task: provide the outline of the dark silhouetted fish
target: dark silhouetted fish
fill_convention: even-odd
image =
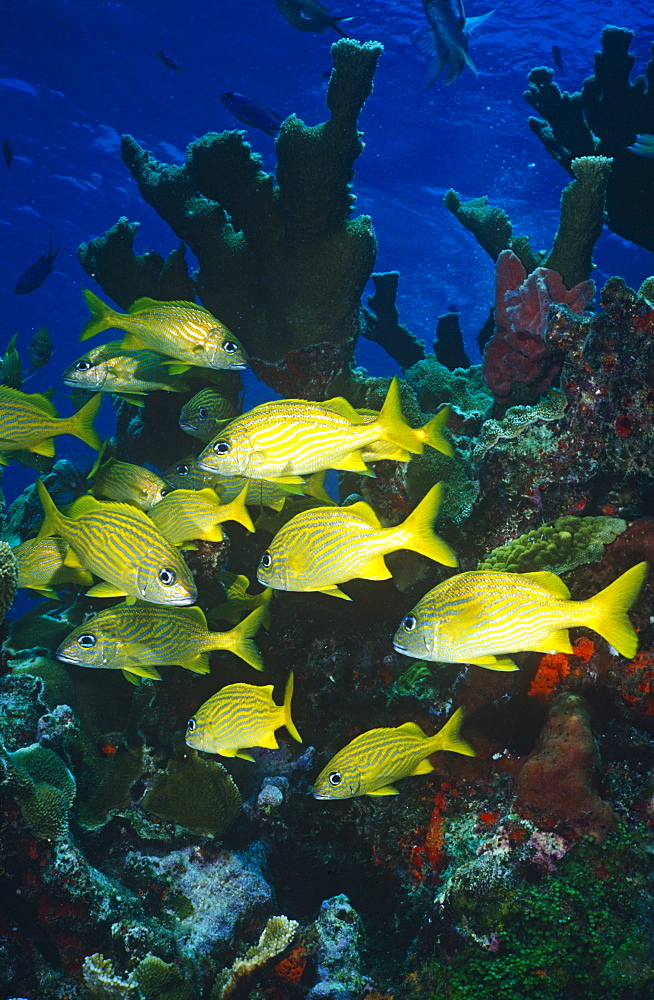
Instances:
[[[282,120],[280,116],[255,100],[239,93],[228,92],[220,94],[220,99],[228,111],[238,120],[248,126],[256,128],[273,137],[277,136]]]
[[[320,33],[330,27],[344,37],[348,37],[337,22],[351,20],[352,18],[339,17],[332,14],[316,0],[276,0],[276,5],[280,12],[292,26],[302,31]]]
[[[53,348],[52,340],[47,327],[43,326],[37,330],[28,348],[28,353],[30,364],[28,371],[41,368],[49,361],[52,354]]]
[[[563,69],[562,55],[560,49],[558,45],[554,44],[551,49],[552,57],[556,66],[559,70]]]
[[[412,40],[420,52],[431,59],[429,66],[424,91],[429,88],[441,72],[445,69],[444,85],[449,86],[457,80],[466,64],[477,75],[477,71],[468,54],[468,39],[469,33],[483,23],[495,11],[476,17],[466,19],[462,0],[423,0],[423,6],[429,25],[413,33]]]
[[[654,135],[647,133],[636,134],[635,143],[625,148],[631,152],[647,158],[654,158]]]
[[[5,139],[3,141],[3,153],[6,165],[8,169],[10,169],[13,161],[13,151],[9,140]]]
[[[179,63],[173,56],[164,50],[161,49],[157,51],[157,55],[164,65],[177,72],[183,72],[186,68]]]
[[[52,233],[50,237],[49,251],[43,254],[18,280],[15,290],[15,294],[27,294],[32,292],[40,286],[51,272],[53,267],[53,263],[61,247],[61,244],[53,253],[52,246]]]

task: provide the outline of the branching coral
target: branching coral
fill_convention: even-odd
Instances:
[[[297,922],[284,916],[274,916],[269,918],[257,943],[252,947],[228,969],[219,975],[211,991],[210,1000],[226,1000],[235,995],[269,962],[280,955],[292,941],[299,926]]]

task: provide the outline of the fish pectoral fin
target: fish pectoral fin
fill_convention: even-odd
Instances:
[[[35,454],[47,457],[53,457],[55,453],[54,439],[51,437],[29,447],[27,450]]]
[[[75,569],[87,569],[83,565],[73,548],[69,545],[66,551],[62,566]]]
[[[121,668],[121,672],[126,680],[137,687],[140,683],[140,677],[136,676],[124,668]]]
[[[91,587],[86,593],[86,596],[107,598],[123,596],[128,597],[126,590],[118,588],[118,587],[105,581],[103,581]]]
[[[413,31],[411,35],[411,39],[414,45],[421,54],[433,58],[436,54],[436,40],[431,26],[427,25],[424,27]]]
[[[423,758],[416,766],[413,771],[410,772],[411,775],[417,775],[426,774],[432,772],[434,769],[428,758]]]
[[[304,487],[304,480],[299,476],[289,475],[287,476],[271,477],[268,481],[283,486],[291,486],[300,485]]]
[[[569,638],[568,630],[566,628],[552,631],[548,636],[536,645],[530,647],[534,652],[551,653],[561,653],[572,654],[574,651]]]
[[[130,404],[137,407],[145,407],[145,395],[117,392],[110,394],[116,396],[121,399]]]
[[[566,585],[559,576],[549,571],[537,571],[520,574],[520,575],[529,579],[541,586],[552,594],[559,598],[570,599],[571,595],[570,591]]]
[[[374,476],[374,472],[370,470],[362,458],[359,450],[352,452],[345,456],[331,463],[331,468],[343,471],[355,472],[367,475]]]
[[[493,670],[509,672],[519,670],[514,661],[507,657],[497,657],[488,655],[474,658],[469,658],[462,662],[469,663],[487,668]]]
[[[248,753],[244,750],[238,750],[234,752],[233,756],[237,757],[241,759],[249,761],[254,763],[255,761],[254,757]],[[225,757],[228,755],[223,752],[222,752]]]
[[[167,372],[172,375],[179,375],[184,374],[189,371],[192,366],[183,362],[172,359],[170,361],[162,362],[167,368]],[[196,348],[196,350],[200,350],[200,348]]]
[[[365,793],[370,796],[384,796],[395,795],[399,794],[398,790],[391,785],[386,785]]]
[[[136,676],[156,680],[162,680],[161,675],[154,666],[131,661],[128,665],[126,664],[122,669],[123,673],[127,672]]]
[[[181,660],[179,665],[183,668],[199,674],[208,674],[210,671],[209,659],[208,655],[203,653],[196,656]]]
[[[362,567],[359,573],[360,578],[374,580],[392,579],[392,575],[387,566],[382,556],[378,556],[371,560]]]
[[[316,591],[325,594],[331,596],[340,598],[349,601],[353,600],[349,596],[339,589],[339,588],[335,586],[331,588],[322,588]]]

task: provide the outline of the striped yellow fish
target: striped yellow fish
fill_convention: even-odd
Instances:
[[[516,664],[504,654],[523,651],[573,653],[568,634],[569,627],[588,627],[598,633],[623,656],[633,657],[637,649],[637,636],[626,613],[637,598],[647,574],[649,564],[642,562],[635,565],[590,600],[572,601],[569,589],[558,576],[550,572],[518,573],[475,571],[455,575],[432,589],[403,620],[394,637],[394,647],[398,652],[424,660],[470,663],[496,670],[516,670]]]
[[[91,350],[68,367],[63,374],[63,383],[73,388],[114,394],[137,406],[143,406],[143,397],[147,392],[160,391],[181,392],[189,390],[188,383],[179,375],[171,375],[167,358],[152,350],[124,350],[120,341],[114,341]]]
[[[80,566],[65,566],[65,559],[70,546],[64,539],[56,537],[45,537],[38,540],[34,538],[26,541],[13,549],[18,568],[17,587],[33,589],[45,597],[57,600],[57,588],[69,585],[90,586],[93,581],[91,573]]]
[[[153,471],[145,467],[130,463],[121,462],[111,456],[106,457],[104,444],[97,460],[88,477],[93,479],[92,492],[94,496],[120,502],[126,502],[147,512],[165,496],[172,491],[170,485]]]
[[[219,369],[241,370],[247,367],[247,357],[242,346],[226,327],[205,308],[186,301],[160,301],[142,297],[132,304],[128,313],[118,313],[87,289],[82,293],[92,314],[83,329],[79,340],[83,341],[106,329],[113,328],[125,331],[122,343],[123,349],[149,349],[177,360],[183,364],[169,366],[172,374],[183,373],[185,365]]]
[[[226,422],[237,416],[239,411],[230,400],[214,389],[208,388],[196,393],[181,409],[179,420],[179,427],[190,435],[205,443],[211,441]]]
[[[398,378],[391,381],[384,404],[377,418],[370,420],[362,416],[341,396],[321,404],[304,400],[283,400],[262,404],[230,422],[200,454],[198,461],[199,467],[211,473],[232,476],[238,475],[280,482],[301,483],[300,476],[330,468],[367,474],[371,474],[362,457],[362,451],[373,442],[387,441],[412,454],[421,454],[424,446],[402,415]]]
[[[18,334],[15,334],[10,340],[0,364],[0,381],[6,386],[19,390],[23,382],[23,373],[21,360],[15,345]]]
[[[449,405],[442,408],[437,415],[421,427],[413,429],[417,441],[430,446],[435,449],[450,457],[454,456],[454,449],[444,432],[451,410]],[[388,441],[378,440],[365,447],[362,451],[362,458],[365,463],[387,460],[405,462],[411,459],[411,453]],[[357,413],[363,418],[365,423],[370,423],[379,418],[379,411],[358,408]]]
[[[223,503],[227,503],[236,498],[246,484],[248,488],[246,503],[250,506],[265,506],[280,511],[289,495],[305,493],[305,485],[278,485],[263,480],[249,479],[245,477],[231,477],[215,475],[199,468],[196,457],[192,454],[188,454],[183,459],[167,468],[163,474],[167,482],[176,487],[197,490],[209,486],[213,488]]]
[[[255,760],[244,748],[258,747],[278,749],[275,731],[284,725],[290,735],[300,743],[302,740],[291,718],[291,703],[293,692],[293,673],[287,680],[283,704],[279,706],[273,701],[273,685],[259,686],[243,683],[237,683],[226,686],[206,701],[188,722],[185,739],[187,744],[195,749],[228,757],[237,757],[251,761]]]
[[[207,674],[210,670],[208,652],[218,650],[229,651],[256,669],[263,669],[261,655],[253,639],[259,629],[266,610],[263,606],[257,609],[232,630],[224,632],[209,632],[206,619],[200,607],[174,608],[137,603],[118,605],[100,612],[83,625],[75,629],[58,648],[56,655],[60,660],[86,667],[120,669],[131,679],[135,677],[161,678],[156,666],[178,665],[196,673]]]
[[[91,588],[86,594],[98,597],[126,596],[156,603],[178,605],[193,604],[197,594],[192,572],[180,554],[162,535],[144,512],[131,505],[99,501],[88,495],[78,498],[69,509],[69,516],[65,516],[58,511],[42,482],[37,479],[37,490],[46,516],[37,539],[56,534],[70,544],[65,561],[67,565],[81,565],[105,581]]]
[[[209,620],[213,623],[215,621],[226,621],[234,624],[255,609],[263,605],[268,609],[261,620],[262,627],[269,629],[271,623],[269,607],[273,592],[269,587],[255,595],[248,594],[250,582],[247,576],[237,574],[221,569],[218,574],[218,580],[224,589],[228,600],[219,604],[208,613]]]
[[[258,582],[276,589],[290,591],[317,591],[350,600],[336,585],[357,578],[377,580],[388,579],[392,577],[383,556],[399,549],[409,549],[448,566],[457,566],[457,559],[449,546],[434,533],[432,526],[438,512],[442,491],[441,484],[436,484],[404,522],[396,527],[383,528],[372,508],[363,502],[340,508],[318,507],[299,513],[278,531],[266,552],[262,555],[257,574]]]
[[[220,524],[227,521],[235,521],[241,524],[250,532],[254,532],[254,525],[245,505],[247,486],[246,485],[232,502],[223,504],[215,491],[209,488],[194,491],[182,489],[172,491],[148,511],[149,515],[159,530],[173,545],[182,546],[199,539],[210,541],[221,541],[224,537]]]
[[[473,757],[476,753],[459,734],[464,718],[463,709],[458,708],[440,731],[429,738],[415,722],[408,722],[396,728],[382,728],[370,730],[357,737],[333,757],[319,775],[312,789],[313,797],[324,800],[345,799],[363,795],[382,796],[399,794],[392,783],[408,776],[425,774],[435,770],[428,758],[433,752],[446,750]]]
[[[8,464],[4,453],[25,450],[48,457],[53,457],[55,453],[53,437],[63,434],[71,434],[95,449],[100,448],[100,439],[92,425],[103,399],[99,394],[93,397],[73,416],[59,419],[55,408],[46,396],[38,394],[29,395],[6,386],[0,386],[0,464]]]

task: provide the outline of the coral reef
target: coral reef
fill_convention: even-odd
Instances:
[[[4,620],[5,616],[13,601],[15,595],[18,572],[16,561],[12,551],[7,543],[0,541],[0,624]]]
[[[215,981],[209,1000],[225,1000],[238,994],[251,979],[271,960],[279,957],[292,941],[299,926],[297,922],[284,916],[274,916],[269,918],[256,945],[251,948]]]

